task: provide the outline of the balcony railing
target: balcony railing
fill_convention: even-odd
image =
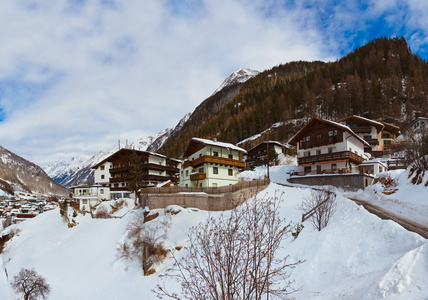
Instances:
[[[356,164],[361,164],[364,160],[364,158],[352,152],[348,151],[341,151],[343,152],[338,152],[323,154],[298,158],[298,165],[310,163],[323,162],[348,159],[352,162]]]
[[[369,139],[363,139],[366,141],[372,146],[377,146],[379,145],[379,141],[380,140],[371,138]]]
[[[305,149],[309,148],[322,146],[336,143],[336,137],[334,136],[328,136],[330,137],[326,137],[318,139],[314,139],[309,141],[301,142],[300,150],[301,149]]]
[[[188,161],[183,164],[183,169],[184,169],[190,166],[194,167],[206,163],[214,163],[226,165],[230,166],[234,166],[244,168],[245,166],[245,162],[240,160],[231,159],[222,157],[212,156],[206,155],[201,157],[200,157],[192,161]]]
[[[190,180],[193,181],[205,180],[206,178],[206,173],[195,173],[190,175]]]
[[[370,133],[372,131],[372,127],[368,126],[361,126],[357,127],[350,127],[353,132],[358,133]]]

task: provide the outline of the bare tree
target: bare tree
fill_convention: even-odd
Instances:
[[[143,271],[144,275],[149,275],[155,272],[152,266],[156,263],[161,262],[166,257],[167,253],[163,246],[162,239],[165,239],[166,233],[160,233],[161,229],[160,226],[150,226],[144,222],[144,214],[139,214],[127,225],[128,235],[127,233],[128,240],[121,244],[118,248],[119,257],[132,261],[137,260],[140,264]],[[161,226],[165,229],[168,223],[161,223]]]
[[[319,189],[312,189],[310,195],[304,197],[301,205],[299,208],[305,212],[310,219],[313,226],[319,231],[326,227],[330,219],[336,210],[336,195],[331,189],[327,188],[323,188]]]
[[[302,261],[287,264],[288,256],[279,257],[278,252],[282,241],[290,236],[292,226],[279,216],[279,207],[281,200],[276,197],[267,199],[263,198],[251,199],[232,211],[227,215],[223,214],[218,218],[209,218],[205,223],[191,229],[189,236],[189,242],[188,253],[179,261],[174,254],[175,264],[173,268],[169,270],[167,276],[173,277],[181,284],[182,290],[181,296],[176,293],[170,293],[165,286],[158,285],[154,291],[160,299],[164,296],[176,299],[227,299],[267,299],[271,296],[275,296],[281,299],[285,299],[293,292],[292,283],[289,279],[289,270]]]
[[[34,268],[28,269],[21,268],[18,275],[14,276],[13,280],[11,284],[15,292],[21,294],[25,300],[36,299],[40,298],[47,299],[47,297],[50,293],[51,289],[45,278],[37,274]]]

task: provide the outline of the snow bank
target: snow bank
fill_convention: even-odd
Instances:
[[[297,299],[411,299],[428,297],[428,251],[427,240],[416,234],[407,231],[392,221],[383,221],[349,200],[339,195],[337,211],[326,228],[319,232],[306,221],[303,229],[296,240],[290,238],[284,241],[279,256],[289,256],[288,262],[306,260],[294,269],[290,279],[295,280],[294,287],[302,289],[292,295]],[[133,210],[130,204],[127,214],[121,219],[91,219],[89,214],[75,218],[78,225],[70,229],[62,220],[57,209],[44,213],[37,217],[17,225],[21,233],[8,242],[6,251],[2,256],[3,273],[6,266],[10,277],[16,275],[21,267],[29,268],[34,267],[39,274],[45,277],[52,288],[51,300],[62,299],[157,299],[151,291],[159,282],[159,278],[172,263],[171,258],[156,267],[158,273],[144,277],[137,262],[127,262],[117,256],[117,245],[126,239],[126,225],[143,210]],[[203,222],[209,217],[217,218],[222,212],[208,212],[195,209],[172,206],[165,210],[159,209],[151,212],[160,214],[153,222],[151,226],[167,226],[168,235],[165,246],[171,248],[187,246],[187,235],[189,228]],[[300,222],[302,212],[297,208],[304,196],[310,193],[310,188],[289,188],[272,183],[258,195],[264,197],[282,197],[281,215],[294,223]],[[4,275],[0,275],[0,299],[13,299]],[[270,175],[283,179],[288,173],[283,169],[273,167]],[[166,284],[169,290],[179,290],[179,285],[172,280],[167,279]],[[183,256],[187,251],[183,247],[177,255]],[[257,177],[263,172],[259,169],[252,176]]]

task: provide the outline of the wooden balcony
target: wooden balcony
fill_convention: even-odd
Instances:
[[[380,140],[371,138],[369,139],[363,139],[366,141],[372,146],[377,146],[379,145],[379,141]]]
[[[356,133],[371,133],[372,129],[372,127],[368,126],[361,126],[357,127],[350,127],[351,130]]]
[[[348,151],[344,151],[342,152],[338,152],[323,154],[298,158],[298,164],[300,165],[310,163],[325,162],[329,161],[346,160],[348,159],[355,164],[359,164],[363,162],[364,158],[352,152]]]
[[[200,157],[192,161],[188,161],[183,164],[183,169],[184,169],[190,166],[195,167],[199,165],[201,165],[205,163],[213,163],[225,165],[230,166],[235,166],[240,168],[244,168],[245,166],[245,162],[240,160],[231,159],[222,157],[205,155],[205,156]]]
[[[301,144],[300,149],[304,149],[322,146],[331,144],[335,144],[337,139],[336,140],[336,136],[331,136],[327,137],[318,139],[314,139],[309,141],[301,142]]]
[[[196,181],[205,180],[206,178],[206,173],[195,173],[190,175],[190,180],[192,181]]]

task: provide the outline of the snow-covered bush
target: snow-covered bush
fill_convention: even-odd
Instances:
[[[330,219],[336,210],[336,194],[329,188],[323,188],[319,189],[312,189],[310,195],[304,197],[302,203],[299,208],[307,214],[314,228],[320,231],[327,226]]]
[[[144,222],[144,214],[138,214],[127,226],[127,240],[118,246],[118,254],[120,258],[123,258],[129,261],[138,261],[145,276],[152,275],[155,271],[153,268],[154,265],[163,261],[167,254],[167,251],[164,247],[162,242],[166,237],[166,233],[161,233],[162,228],[159,226],[150,226]],[[161,224],[164,230],[166,230],[166,224]]]
[[[205,223],[190,229],[188,252],[180,261],[174,254],[175,264],[169,276],[176,278],[181,285],[182,294],[170,293],[164,285],[158,285],[155,291],[160,298],[166,296],[175,299],[266,299],[274,296],[283,299],[293,292],[292,284],[289,280],[289,269],[301,262],[287,264],[288,256],[278,257],[277,252],[283,240],[290,236],[293,227],[279,216],[279,206],[282,201],[276,198],[261,198],[251,199],[235,209],[216,218],[209,218]]]
[[[410,166],[409,170],[408,179],[410,179],[411,183],[414,184],[419,184],[423,183],[426,171],[428,171],[428,155],[425,155],[425,156],[418,159]],[[425,183],[425,186],[428,186],[428,178]]]

